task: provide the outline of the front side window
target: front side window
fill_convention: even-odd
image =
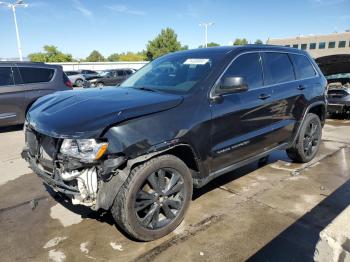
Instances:
[[[117,75],[119,76],[123,76],[124,75],[124,71],[120,70],[121,71],[117,71]]]
[[[14,85],[13,75],[11,67],[0,67],[0,86],[5,86]]]
[[[310,49],[316,49],[316,43],[310,43]]]
[[[320,42],[319,45],[319,49],[325,49],[326,45],[326,43],[324,42]]]
[[[339,41],[338,46],[338,48],[345,48],[346,44],[346,41]]]
[[[22,80],[23,83],[26,84],[33,83],[48,82],[52,79],[54,74],[54,70],[52,69],[45,68],[25,67],[18,67]]]
[[[316,75],[314,68],[308,58],[305,56],[304,55],[290,54],[291,57],[294,64],[295,72],[298,80],[299,79],[303,79],[312,77]]]
[[[335,48],[336,44],[337,43],[333,41],[328,43],[328,48]]]
[[[184,94],[189,92],[208,77],[218,63],[222,60],[225,55],[224,53],[211,53],[207,52],[203,53],[192,52],[188,52],[184,54],[182,53],[167,55],[155,60],[143,67],[124,81],[121,87],[128,87],[140,89],[147,89],[151,90],[179,94]]]
[[[287,82],[295,80],[294,70],[291,62],[289,58],[288,54],[284,53],[267,52],[262,54],[264,71],[265,81],[265,85],[269,85]]]
[[[263,86],[263,75],[262,68],[260,60],[260,55],[257,53],[251,53],[247,54],[243,54],[236,59],[234,61],[225,73],[224,77],[228,77],[237,76],[244,78],[248,85],[249,89],[253,89],[258,88]]]

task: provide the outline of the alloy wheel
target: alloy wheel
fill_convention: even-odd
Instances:
[[[317,122],[310,122],[306,130],[303,141],[303,147],[305,155],[309,157],[309,156],[313,155],[316,150],[320,140],[319,135],[320,128]]]

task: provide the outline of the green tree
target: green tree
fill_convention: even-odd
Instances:
[[[263,44],[263,41],[259,39],[257,39],[254,44],[259,44],[259,45]]]
[[[240,39],[241,38],[237,38],[234,42],[233,45],[247,45],[248,44],[248,40],[244,38]]]
[[[142,52],[136,52],[138,53],[130,52],[126,52],[128,53],[123,53],[119,55],[120,61],[141,61],[145,60],[146,57],[145,56]]]
[[[174,30],[170,28],[165,28],[167,29],[162,29],[160,34],[152,40],[148,42],[147,47],[147,59],[152,60],[168,53],[181,50],[182,48],[181,44],[177,39],[177,35]]]
[[[120,55],[118,53],[114,53],[112,54],[109,56],[108,56],[107,60],[111,62],[115,62],[120,60]]]
[[[45,52],[32,53],[28,55],[30,61],[37,62],[70,62],[74,61],[71,54],[66,54],[58,50],[56,46],[50,45],[46,45],[43,47],[44,51]]]
[[[211,47],[220,46],[219,44],[214,42],[211,42],[207,44],[207,47]],[[205,46],[201,45],[200,44],[199,48],[203,48]]]
[[[102,62],[106,60],[103,55],[96,50],[93,50],[90,54],[85,60],[88,62]]]

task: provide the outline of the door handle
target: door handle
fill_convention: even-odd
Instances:
[[[260,94],[258,98],[262,100],[264,100],[272,96],[269,94]]]
[[[299,90],[303,90],[307,88],[303,85],[300,85],[296,88]]]

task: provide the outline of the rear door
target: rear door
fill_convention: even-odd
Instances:
[[[296,78],[292,62],[288,53],[278,52],[262,52],[261,55],[263,63],[264,73],[264,78],[265,86],[271,86],[273,94],[271,112],[272,131],[274,134],[272,143],[277,144],[281,144],[290,141],[292,137],[293,131],[297,121],[296,114],[299,108],[305,108],[302,104],[302,92],[299,88],[298,82]]]
[[[15,83],[16,73],[13,65],[4,66],[0,65],[0,126],[5,126],[10,125],[19,124],[24,122],[24,115],[23,102],[25,97],[23,87]]]
[[[215,172],[233,164],[267,150],[274,146],[271,142],[274,138],[270,131],[273,123],[271,119],[272,106],[273,106],[271,98],[272,94],[271,87],[265,87],[263,84],[263,75],[261,62],[261,58],[258,52],[241,54],[235,59],[224,74],[222,78],[233,76],[237,76],[244,77],[248,85],[249,90],[241,93],[226,94],[217,102],[212,102],[212,135],[211,133],[212,143],[211,152],[212,160],[211,171]]]
[[[35,66],[37,67],[30,67],[23,64],[17,67],[22,83],[22,87],[25,92],[24,107],[26,109],[38,98],[51,93],[54,91],[54,85],[53,80],[57,69]]]

